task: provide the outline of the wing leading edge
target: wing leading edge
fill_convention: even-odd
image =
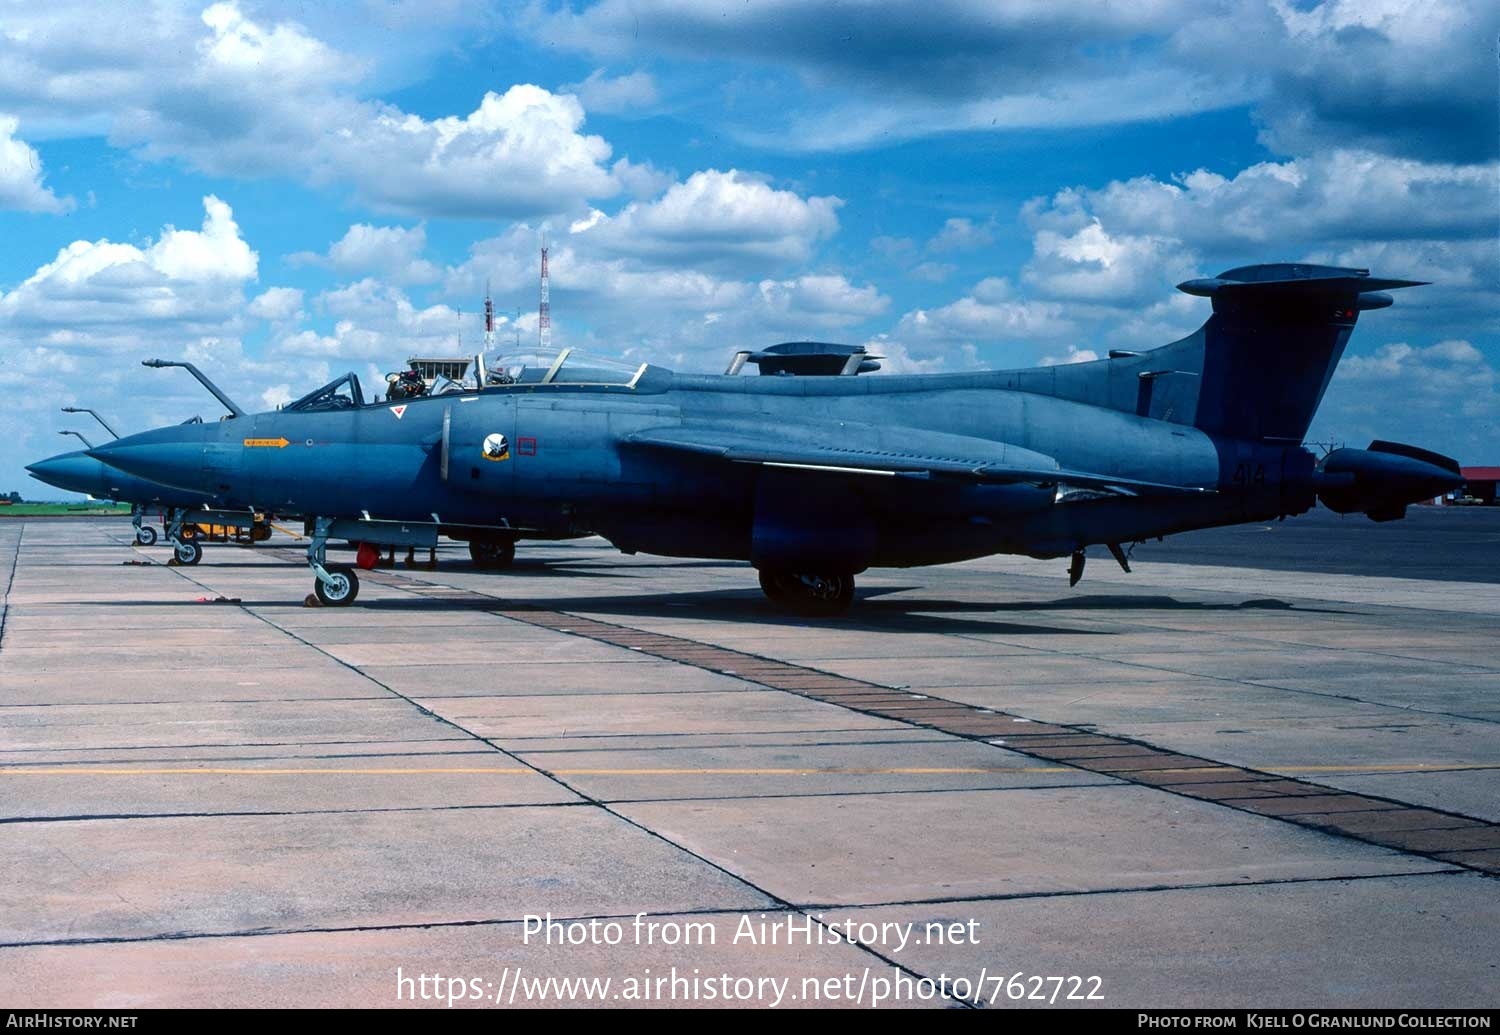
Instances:
[[[1063,468],[1054,458],[1031,450],[978,438],[902,427],[880,427],[843,423],[822,427],[777,428],[771,435],[763,428],[741,425],[684,423],[634,432],[621,439],[625,445],[717,458],[723,461],[836,473],[894,477],[945,477],[1000,484],[1011,483],[1063,484],[1131,495],[1200,495],[1214,491],[1201,487],[1164,484]],[[850,443],[830,446],[836,440]]]

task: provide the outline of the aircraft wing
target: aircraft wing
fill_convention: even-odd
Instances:
[[[807,425],[767,429],[738,423],[687,423],[643,430],[624,436],[623,442],[631,446],[720,458],[732,462],[836,473],[899,477],[946,477],[993,483],[1056,483],[1113,491],[1128,495],[1195,495],[1213,491],[1197,487],[1170,485],[1063,468],[1053,457],[1015,446],[974,437],[900,427],[831,423],[826,427]]]

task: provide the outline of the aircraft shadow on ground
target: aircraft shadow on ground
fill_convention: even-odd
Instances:
[[[1100,593],[1035,600],[981,602],[901,595],[930,589],[925,584],[863,588],[851,612],[837,618],[809,619],[778,612],[753,588],[638,594],[582,594],[565,596],[532,596],[523,591],[505,596],[505,579],[543,577],[550,579],[636,579],[668,569],[726,567],[723,561],[664,560],[659,563],[610,564],[597,557],[526,557],[523,552],[507,570],[484,572],[460,557],[445,556],[434,570],[397,563],[393,569],[383,565],[374,570],[412,577],[483,574],[494,580],[474,589],[488,594],[481,599],[460,595],[470,587],[454,587],[455,597],[411,596],[362,599],[349,610],[351,622],[359,612],[464,612],[529,608],[631,618],[673,618],[691,609],[694,618],[744,625],[777,626],[815,626],[854,631],[1099,636],[1114,635],[1110,630],[1069,628],[1031,621],[1000,622],[981,617],[995,614],[1017,615],[1051,612],[1132,612],[1155,611],[1197,613],[1289,610],[1320,614],[1352,614],[1338,609],[1299,606],[1273,597],[1231,602],[1181,600],[1168,594]],[[204,573],[216,568],[276,570],[260,562],[218,559],[211,553],[205,556]],[[301,603],[291,596],[238,600],[245,607],[284,607]],[[117,606],[173,606],[160,601],[114,601]],[[286,557],[289,566],[296,566],[296,558]]]
[[[1231,603],[1188,601],[1165,595],[1095,595],[1042,600],[981,603],[933,598],[894,596],[924,587],[908,586],[862,590],[852,610],[841,617],[813,619],[790,616],[775,609],[756,591],[750,588],[637,595],[500,596],[497,587],[485,587],[495,595],[416,596],[363,598],[346,611],[349,624],[357,624],[359,613],[458,613],[504,610],[563,611],[625,621],[632,618],[672,619],[691,615],[694,619],[768,627],[817,627],[843,631],[950,634],[1113,636],[1115,630],[1058,626],[1041,621],[1019,620],[1024,614],[1054,612],[1117,612],[1163,611],[1197,613],[1294,610],[1300,613],[1342,614],[1351,612],[1294,606],[1282,600],[1263,598]],[[238,605],[251,608],[284,608],[301,604],[291,596],[237,600]],[[176,606],[180,603],[155,600],[100,602],[100,606]],[[215,601],[181,601],[179,606],[201,606]],[[1017,620],[995,621],[985,615],[1015,616]]]

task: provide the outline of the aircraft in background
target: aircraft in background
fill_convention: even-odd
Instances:
[[[155,545],[158,537],[156,529],[143,521],[149,511],[162,511],[164,533],[178,563],[192,565],[200,561],[204,550],[194,534],[183,534],[189,520],[211,502],[208,495],[161,484],[134,476],[95,459],[85,451],[73,451],[39,461],[26,468],[33,478],[55,487],[88,495],[93,498],[131,504],[136,543],[145,546]]]
[[[136,543],[145,546],[154,545],[159,537],[155,528],[145,523],[146,513],[155,510],[161,511],[163,530],[178,562],[190,565],[198,563],[202,556],[202,549],[194,534],[199,526],[186,520],[188,512],[205,508],[209,501],[205,494],[154,483],[111,467],[87,454],[94,446],[87,437],[77,431],[65,430],[59,434],[76,437],[86,446],[85,450],[61,454],[27,466],[28,473],[39,481],[67,491],[82,493],[92,498],[130,504]],[[85,407],[63,406],[62,413],[88,413],[115,440],[121,438],[113,426],[95,410]],[[256,540],[269,537],[269,528],[262,525],[249,530]],[[192,364],[180,364],[190,368],[199,379],[207,384],[207,379]],[[214,388],[215,395],[225,398]]]
[[[1406,505],[1454,489],[1461,480],[1456,461],[1415,447],[1382,441],[1317,458],[1301,444],[1360,313],[1392,304],[1388,291],[1419,282],[1372,277],[1363,269],[1281,264],[1243,267],[1178,287],[1211,300],[1213,315],[1188,337],[1151,351],[1115,351],[1095,362],[1021,370],[870,377],[684,375],[645,364],[629,368],[571,353],[491,361],[474,389],[370,403],[351,373],[281,410],[147,432],[101,446],[89,455],[145,478],[209,495],[216,506],[314,515],[309,557],[317,594],[326,604],[349,604],[359,591],[355,573],[325,563],[328,540],[388,542],[396,535],[425,543],[441,532],[483,543],[523,534],[548,537],[598,533],[624,552],[750,561],[768,599],[800,614],[833,614],[850,605],[856,575],[869,568],[940,564],[1000,553],[1071,558],[1071,582],[1082,576],[1087,547],[1102,544],[1128,572],[1126,544],[1187,530],[1295,515],[1321,501],[1335,511],[1386,521],[1404,516]]]

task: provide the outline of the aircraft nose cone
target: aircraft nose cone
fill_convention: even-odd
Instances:
[[[81,452],[74,451],[48,458],[29,465],[25,468],[31,476],[49,485],[69,491],[89,493],[97,492],[101,467],[98,461]]]
[[[136,442],[133,437],[105,444],[89,451],[89,456],[137,477],[164,484],[186,489],[197,489],[204,476],[201,446],[197,443],[162,441]]]

